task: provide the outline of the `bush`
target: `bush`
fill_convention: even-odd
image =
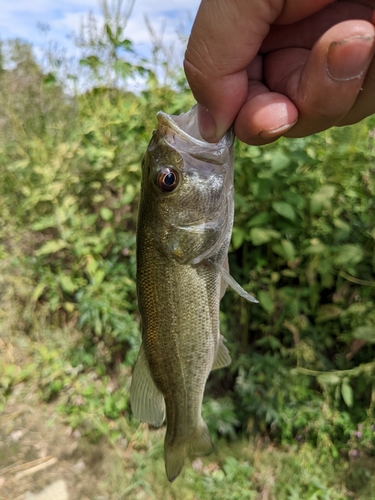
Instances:
[[[230,368],[211,375],[204,414],[213,432],[232,440],[242,431],[267,435],[284,443],[309,442],[334,455],[353,452],[358,424],[368,429],[360,453],[374,454],[373,410],[375,402],[373,389],[375,328],[374,299],[374,219],[373,118],[355,127],[334,130],[305,139],[285,140],[263,148],[236,144],[235,185],[235,221],[229,261],[234,277],[259,299],[260,305],[250,305],[228,291],[223,300],[222,327],[234,360]],[[42,318],[50,329],[61,328],[65,333],[77,328],[80,335],[65,354],[70,361],[62,365],[55,350],[53,360],[43,355],[37,366],[47,366],[48,380],[39,380],[43,397],[48,400],[72,383],[71,366],[81,374],[95,368],[105,377],[133,364],[140,341],[135,282],[135,234],[140,178],[140,162],[155,124],[156,112],[161,108],[175,115],[190,108],[193,100],[180,74],[168,86],[159,84],[149,65],[131,58],[132,44],[109,24],[106,41],[111,50],[103,51],[90,39],[81,61],[95,85],[83,93],[67,96],[57,74],[40,69],[29,46],[16,41],[3,45],[4,58],[13,63],[0,69],[0,211],[0,258],[7,273],[7,287],[0,289],[0,301],[11,295],[14,302],[19,301],[25,333],[37,339]],[[117,408],[115,398],[107,398],[105,417],[116,419],[128,403],[125,397]],[[127,89],[128,81],[141,73],[145,79],[145,87],[137,96]],[[3,384],[7,393],[16,377],[11,368]],[[10,277],[17,276],[26,283],[21,294]],[[75,415],[76,407],[68,399],[64,410]],[[110,63],[109,71],[97,71]]]
[[[338,129],[305,139],[285,140],[266,148],[248,147],[238,143],[235,174],[236,212],[230,260],[233,273],[241,283],[248,283],[247,289],[259,299],[260,305],[248,305],[238,298],[224,297],[225,316],[235,362],[231,368],[237,376],[235,385],[237,413],[245,427],[255,421],[264,432],[267,428],[289,442],[294,437],[316,441],[323,438],[330,442],[345,443],[349,434],[360,422],[373,419],[373,389],[375,328],[374,301],[374,203],[375,185],[373,177],[372,119],[353,128]]]

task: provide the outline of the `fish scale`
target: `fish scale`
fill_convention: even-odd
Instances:
[[[200,411],[200,404],[204,387],[200,383],[202,368],[202,360],[209,356],[213,358],[215,346],[215,340],[212,334],[214,324],[218,329],[218,314],[213,314],[213,308],[209,303],[207,295],[207,288],[212,287],[212,281],[218,281],[217,273],[209,269],[202,273],[198,268],[181,266],[172,261],[167,264],[167,268],[161,269],[159,280],[163,282],[163,286],[158,289],[157,293],[146,292],[154,281],[157,270],[154,270],[153,277],[140,275],[138,279],[140,288],[145,281],[145,294],[144,307],[149,311],[159,311],[150,314],[147,322],[147,335],[144,339],[147,359],[155,384],[164,395],[167,405],[167,421],[172,423],[172,416],[168,414],[168,398],[180,400],[177,406],[182,407],[187,421],[190,413],[195,414]],[[189,408],[187,407],[186,376],[184,369],[189,375]],[[183,428],[189,425],[180,420],[179,424],[181,429],[178,433],[182,435],[190,433]],[[193,304],[190,287],[194,281],[197,300]],[[177,392],[175,386],[170,384],[170,378],[181,379]],[[156,255],[153,259],[154,266],[158,269],[159,263]],[[186,324],[188,324],[191,335],[185,335]],[[206,378],[210,369],[206,369]],[[167,372],[164,367],[169,367]],[[199,331],[199,335],[193,334]]]
[[[181,116],[170,116],[163,113],[158,114],[158,127],[154,133],[142,163],[142,180],[137,232],[137,284],[138,302],[142,320],[142,343],[133,373],[130,397],[133,413],[139,419],[157,427],[166,422],[164,453],[167,478],[172,481],[179,475],[187,456],[205,455],[212,452],[212,442],[206,425],[201,416],[201,408],[206,381],[211,370],[223,367],[230,363],[230,357],[219,331],[219,304],[227,283],[248,300],[257,302],[236,283],[227,271],[227,256],[233,221],[233,136],[230,130],[218,144],[204,143],[198,132],[196,107]]]

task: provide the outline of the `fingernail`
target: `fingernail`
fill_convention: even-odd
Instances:
[[[209,142],[217,142],[219,139],[216,138],[216,133],[217,129],[215,120],[213,116],[210,111],[206,108],[199,104],[198,105],[198,118],[199,130],[201,135],[203,139]]]
[[[284,125],[272,130],[263,131],[259,132],[258,136],[264,139],[266,139],[273,138],[277,136],[281,136],[284,133],[289,130],[296,124],[298,120],[296,120],[292,123]]]
[[[327,69],[330,76],[335,80],[343,81],[358,78],[366,71],[373,54],[374,38],[370,36],[356,36],[337,42],[331,43],[327,55]]]

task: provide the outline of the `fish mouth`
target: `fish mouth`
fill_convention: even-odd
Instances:
[[[232,145],[234,138],[234,134],[232,128],[228,130],[226,134],[216,143],[211,143],[204,140],[200,134],[198,126],[197,112],[198,108],[196,104],[192,109],[185,113],[178,115],[170,115],[162,111],[157,112],[157,117],[159,126],[166,127],[170,129],[178,135],[183,140],[188,142],[190,151],[192,144],[207,152],[213,152],[219,149],[228,148]]]

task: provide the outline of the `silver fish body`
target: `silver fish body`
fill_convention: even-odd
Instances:
[[[167,476],[171,482],[180,473],[186,457],[209,454],[213,448],[207,427],[200,414],[205,384],[211,370],[230,364],[230,357],[219,331],[219,303],[228,283],[247,299],[254,301],[230,276],[227,270],[227,256],[233,222],[233,136],[230,130],[218,144],[207,143],[201,139],[197,126],[196,107],[185,114],[175,117],[158,112],[158,128],[154,133],[142,162],[142,181],[137,233],[137,283],[138,299],[142,320],[142,344],[133,375],[131,390],[131,405],[135,417],[154,426],[161,426],[165,418],[167,425],[164,448],[164,455]]]

